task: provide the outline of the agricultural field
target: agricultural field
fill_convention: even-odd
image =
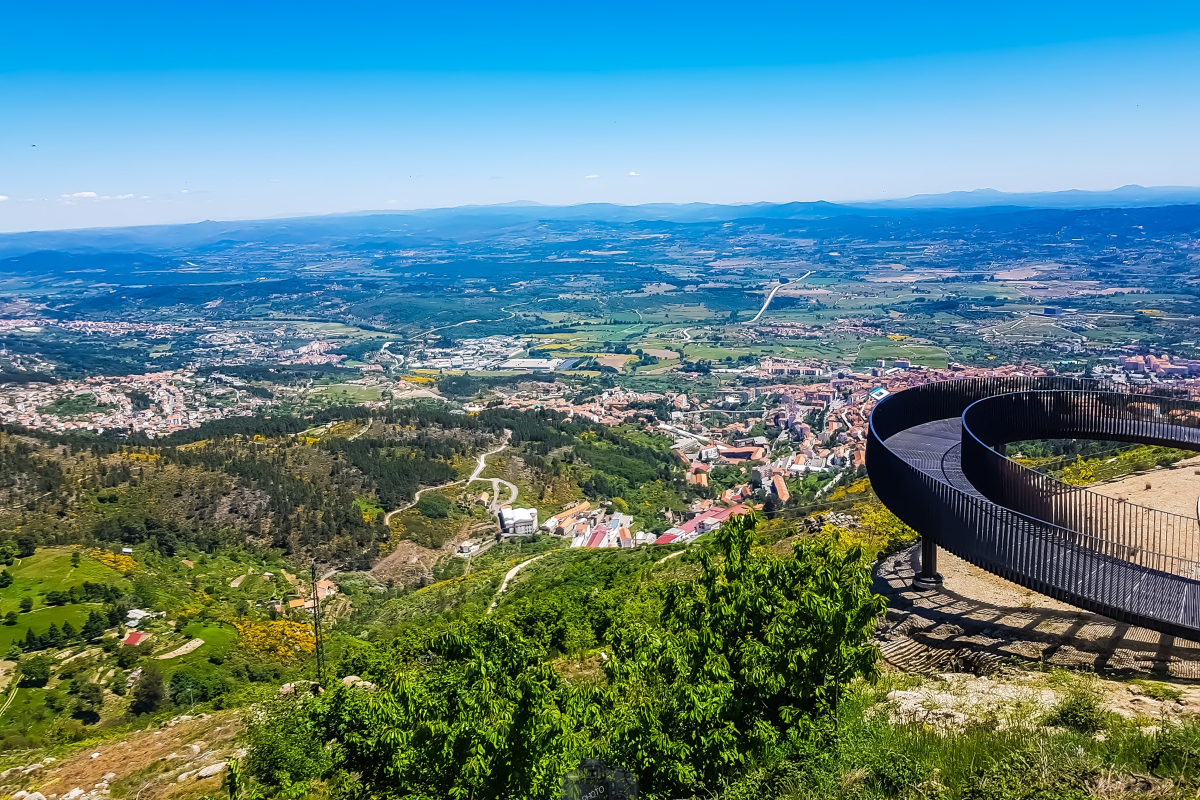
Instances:
[[[908,359],[914,364],[935,368],[944,368],[948,365],[949,355],[945,349],[936,346],[913,344],[889,340],[878,340],[859,347],[856,364],[860,366],[873,366],[876,360],[883,359],[890,361],[899,358]]]
[[[375,386],[364,386],[349,384],[331,384],[315,388],[308,396],[308,401],[326,406],[339,405],[351,405],[359,403],[378,401],[382,396],[382,390]]]

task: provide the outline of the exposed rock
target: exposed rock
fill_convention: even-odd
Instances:
[[[219,762],[205,767],[201,769],[196,773],[197,779],[203,779],[215,776],[219,774],[226,768],[226,762]]]

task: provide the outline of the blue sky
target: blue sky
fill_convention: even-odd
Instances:
[[[985,187],[1011,191],[1113,188],[1124,184],[1200,186],[1200,3],[960,3],[496,3],[486,4],[6,3],[0,6],[0,197],[0,231],[134,224],[531,200],[549,203],[728,202],[873,199]]]

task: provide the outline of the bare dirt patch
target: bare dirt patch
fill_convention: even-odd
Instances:
[[[1157,469],[1124,477],[1103,483],[1090,484],[1086,488],[1101,495],[1162,511],[1192,518],[1196,518],[1198,510],[1197,502],[1200,497],[1200,475],[1195,474],[1200,467],[1200,456],[1178,462],[1173,467]],[[1147,483],[1152,488],[1146,489]]]
[[[195,638],[170,652],[157,656],[158,660],[167,660],[186,655],[196,650],[205,643],[203,639]]]
[[[371,571],[376,577],[382,580],[390,579],[401,585],[418,585],[423,582],[427,583],[433,580],[432,566],[443,556],[443,551],[426,548],[405,539],[397,543],[393,551],[375,564]]]
[[[603,355],[596,357],[596,361],[603,366],[607,366],[619,370],[633,357],[625,355]]]

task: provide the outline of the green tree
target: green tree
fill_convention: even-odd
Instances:
[[[857,676],[873,676],[879,652],[871,642],[876,622],[886,602],[872,593],[869,564],[858,547],[846,551],[834,537],[798,541],[790,558],[754,548],[757,516],[735,517],[715,534],[712,548],[701,552],[701,572],[696,580],[669,588],[662,630],[635,630],[622,641],[607,669],[611,683],[610,712],[619,722],[610,729],[607,748],[616,761],[638,771],[645,793],[694,791],[715,792],[732,772],[782,757],[827,720],[836,721],[839,700],[847,684]]]
[[[311,698],[287,697],[277,696],[259,704],[257,713],[246,717],[245,741],[247,746],[245,765],[247,773],[269,787],[302,787],[324,776],[331,767],[330,752],[325,748],[315,748],[310,744],[326,733],[321,725],[325,718],[315,712],[319,704]],[[243,775],[241,783],[247,782]]]
[[[5,569],[0,571],[0,588],[6,588],[12,585],[13,579],[10,573]]]
[[[171,677],[169,684],[171,699],[178,705],[202,703],[215,698],[224,693],[227,687],[222,675],[211,667],[205,667],[198,665],[187,665],[177,670]]]
[[[544,658],[545,652],[517,634],[508,623],[487,619],[479,623],[459,626],[428,644],[434,662],[426,669],[417,662],[403,664],[388,687],[374,692],[343,686],[313,702],[324,729],[318,740],[338,740],[334,759],[340,768],[357,774],[367,795],[433,798],[557,798],[563,774],[578,764],[581,713],[575,713],[572,691]]]
[[[15,610],[11,610],[4,616],[4,624],[8,626],[15,626],[18,621],[18,614]]]
[[[144,657],[149,656],[151,651],[151,646],[149,642],[144,642],[138,645],[122,645],[117,651],[117,655],[116,659],[119,667],[123,669],[127,669],[133,666]]]
[[[98,612],[93,610],[89,614],[88,618],[83,627],[81,632],[83,637],[88,640],[94,640],[102,637],[107,628],[107,621],[105,617]]]
[[[77,695],[76,714],[81,716],[91,714],[98,714],[103,706],[104,697],[103,688],[98,684],[89,682],[81,686]]]
[[[166,698],[166,693],[163,676],[157,665],[147,663],[133,688],[132,696],[131,711],[136,714],[150,713],[159,709]]]
[[[33,601],[31,597],[27,596],[23,596],[19,602],[19,608],[22,613],[27,613],[31,611],[33,606]]]
[[[61,632],[63,643],[69,643],[75,640],[79,636],[78,632],[70,622],[71,621],[64,621]]]
[[[60,647],[63,643],[63,631],[54,623],[50,623],[45,634],[41,638],[41,642],[44,647]]]
[[[122,669],[117,668],[109,679],[107,685],[108,689],[118,696],[124,696],[127,688],[127,680],[126,675]]]
[[[51,662],[49,658],[42,656],[36,656],[20,662],[20,685],[42,687],[49,681],[51,669]]]

